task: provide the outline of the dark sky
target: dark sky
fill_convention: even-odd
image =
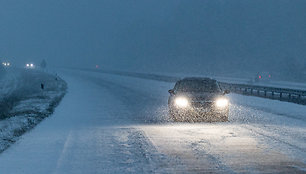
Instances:
[[[23,64],[30,61],[38,64],[44,57],[49,65],[94,67],[95,64],[99,64],[101,68],[159,72],[165,71],[184,72],[195,72],[218,71],[226,72],[239,71],[277,71],[283,68],[287,62],[293,60],[299,64],[304,64],[306,59],[306,0],[300,0],[195,0],[75,0],[0,0],[0,58],[7,59],[16,64]]]

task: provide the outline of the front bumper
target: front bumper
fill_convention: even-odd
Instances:
[[[173,108],[172,110],[176,112],[176,113],[187,114],[210,114],[214,115],[219,114],[224,114],[228,113],[228,107],[223,109],[207,108],[183,108],[185,109],[179,108]]]
[[[170,107],[170,113],[174,119],[175,121],[200,122],[204,121],[207,122],[212,122],[221,121],[219,120],[227,121],[228,118],[229,108],[228,106],[223,108],[217,108],[214,106],[198,107],[194,107],[190,106],[186,108],[180,108],[175,106],[171,106],[173,107]]]

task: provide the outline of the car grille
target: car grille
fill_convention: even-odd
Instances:
[[[211,108],[213,106],[213,102],[211,101],[194,101],[193,103],[192,101],[192,106],[195,108]]]

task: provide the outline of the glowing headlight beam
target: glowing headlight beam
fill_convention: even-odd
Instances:
[[[175,99],[175,102],[176,106],[183,108],[186,108],[189,104],[188,100],[186,98],[182,97],[179,97]]]
[[[217,99],[216,104],[216,105],[218,108],[222,108],[228,106],[229,102],[227,99]]]

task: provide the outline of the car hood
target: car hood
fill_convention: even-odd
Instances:
[[[183,96],[188,98],[192,100],[193,101],[214,101],[216,98],[224,96],[221,94],[223,93],[205,93],[207,92],[200,93],[180,92],[181,93],[177,93],[176,96]]]

